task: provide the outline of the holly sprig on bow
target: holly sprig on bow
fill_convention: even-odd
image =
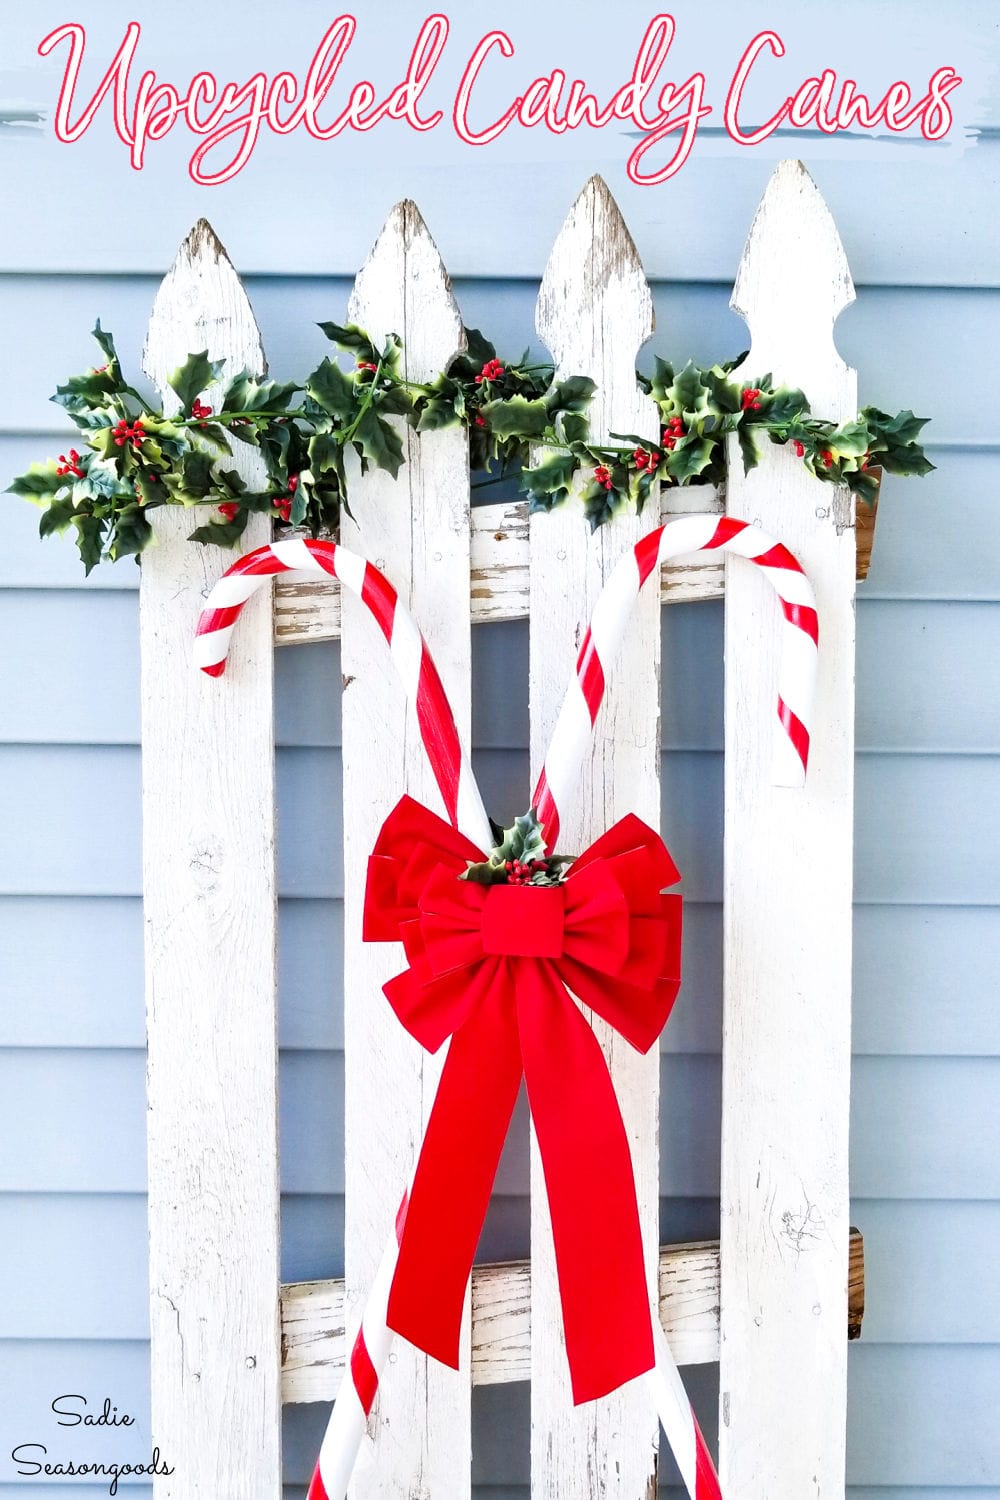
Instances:
[[[301,383],[259,379],[244,369],[224,382],[212,405],[201,399],[224,378],[224,363],[195,352],[168,379],[179,409],[168,417],[125,379],[112,336],[98,324],[93,332],[106,362],[59,386],[52,400],[63,407],[80,432],[81,448],[29,467],[8,489],[41,507],[40,535],[73,530],[87,573],[101,560],[140,554],[153,536],[148,514],[162,504],[215,506],[216,515],[192,531],[191,540],[233,547],[254,513],[266,512],[280,525],[303,527],[313,535],[336,533],[342,508],[349,511],[345,455],[353,449],[363,472],[372,465],[396,476],[406,459],[397,417],[421,432],[462,425],[468,430],[471,466],[489,485],[516,474],[534,511],[548,511],[578,496],[593,530],[632,505],[641,511],[654,485],[718,484],[726,477],[726,437],[735,433],[746,470],[759,463],[764,440],[791,448],[817,479],[846,486],[863,502],[875,499],[880,469],[907,476],[932,470],[918,439],[927,419],[866,408],[854,420],[839,425],[813,416],[803,391],[774,385],[770,375],[742,380],[740,359],[703,369],[689,363],[680,371],[657,357],[652,376],[637,374],[638,385],[657,403],[661,430],[658,443],[636,434],[614,434],[606,444],[591,440],[588,413],[595,383],[584,375],[556,378],[551,364],[503,360],[479,330],[466,329],[466,349],[426,384],[404,378],[401,339],[391,334],[380,348],[356,325],[319,324],[326,336],[354,361],[351,369],[328,357]],[[231,464],[237,443],[256,448],[265,472],[255,488]]]
[[[501,884],[547,886],[559,885],[564,878],[564,866],[572,862],[573,856],[547,856],[543,826],[539,823],[535,809],[515,818],[513,825],[505,829],[490,820],[495,842],[488,859],[481,862],[470,862],[461,879],[487,885]]]

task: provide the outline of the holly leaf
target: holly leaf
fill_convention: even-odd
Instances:
[[[73,516],[73,522],[77,528],[77,547],[85,568],[87,577],[99,563],[103,554],[103,545],[104,521],[88,511]]]
[[[353,437],[365,459],[396,477],[404,461],[404,452],[398,433],[373,410],[369,409],[358,422]]]
[[[654,373],[649,385],[649,393],[658,404],[666,401],[668,389],[674,384],[675,374],[672,364],[657,356],[654,360]]]
[[[358,408],[358,389],[354,382],[346,376],[337,363],[326,358],[308,378],[305,387],[306,392],[324,412],[345,424],[352,420]]]
[[[762,410],[758,415],[769,422],[778,423],[786,423],[791,422],[810,412],[810,406],[803,392],[795,388],[782,387],[772,394],[762,393]]]
[[[378,353],[368,333],[355,324],[339,325],[331,321],[324,321],[317,324],[326,337],[342,349],[353,353],[357,359],[374,364],[378,364]]]
[[[109,331],[103,329],[98,318],[92,331],[92,336],[98,344],[109,366],[120,368],[120,362],[115,346],[113,334]]]
[[[683,440],[666,456],[666,466],[669,475],[680,485],[689,483],[703,473],[712,460],[715,443],[710,437],[690,437]]]
[[[43,538],[52,534],[61,534],[65,532],[73,520],[74,506],[71,496],[66,498],[52,501],[42,513],[39,523],[39,536]]]
[[[861,457],[869,450],[870,434],[867,423],[856,420],[833,429],[826,444],[831,450],[842,457],[853,458]]]
[[[902,476],[922,476],[934,470],[935,466],[928,461],[922,450],[917,444],[878,452],[878,464],[888,472]]]
[[[231,520],[219,519],[198,527],[189,535],[188,540],[230,548],[234,546],[245,530],[249,520],[250,511],[242,510]]]
[[[217,379],[224,365],[224,360],[215,361],[209,360],[207,350],[194,354],[189,354],[186,360],[168,379],[168,384],[180,400],[183,413],[190,416],[193,401],[205,391],[207,387]]]
[[[459,420],[453,400],[445,395],[435,395],[422,402],[416,424],[417,431],[423,432],[443,429],[457,424]]]
[[[739,445],[743,462],[744,474],[748,473],[760,463],[760,451],[756,435],[752,424],[741,423],[737,431]]]
[[[556,414],[554,426],[556,437],[563,443],[569,446],[578,443],[585,443],[589,434],[589,423],[586,416],[582,412],[568,411],[561,411]]]
[[[50,498],[59,492],[68,488],[68,480],[56,473],[56,464],[54,459],[39,463],[32,463],[26,473],[16,477],[7,488],[7,492],[21,496],[36,504],[46,505]]]
[[[309,467],[315,474],[330,470],[339,472],[343,447],[338,438],[331,432],[321,432],[314,435],[309,442],[308,449]]]
[[[294,382],[282,383],[272,380],[259,380],[244,369],[229,385],[224,394],[222,412],[282,412],[287,410],[291,398],[299,388]]]
[[[527,814],[516,817],[512,826],[504,830],[502,839],[491,852],[490,863],[502,866],[509,860],[527,864],[534,860],[542,860],[545,856],[545,845],[542,827],[538,820],[535,809],[531,809]]]
[[[690,360],[681,372],[677,375],[673,384],[666,394],[674,410],[694,415],[708,410],[708,391],[702,379],[702,371]]]
[[[152,537],[152,528],[143,511],[137,506],[121,514],[116,522],[108,552],[110,559],[116,560],[129,555],[137,555],[142,552]]]
[[[622,498],[615,488],[608,492],[601,484],[594,482],[585,489],[582,497],[585,515],[592,532],[611,521],[622,502]]]
[[[558,410],[570,412],[583,412],[588,408],[597,385],[590,377],[573,376],[561,380],[551,386],[544,399],[545,406],[550,414]]]
[[[727,379],[727,372],[722,366],[716,366],[705,372],[705,380],[713,401],[720,411],[727,414],[738,414],[741,410],[741,394],[738,386]]]
[[[477,371],[484,365],[496,357],[496,348],[482,333],[478,328],[465,328],[466,346],[465,356]]]
[[[573,454],[553,452],[543,457],[539,463],[532,468],[523,468],[521,477],[530,497],[530,507],[532,511],[547,511],[569,498],[577,467],[577,461]]]
[[[467,870],[458,878],[485,885],[499,884],[506,881],[506,873],[502,865],[498,865],[490,862],[470,862],[467,863]]]
[[[482,413],[494,435],[501,439],[510,437],[529,438],[541,437],[549,424],[549,415],[545,401],[541,399],[529,400],[519,394],[508,399],[491,401],[483,406]]]

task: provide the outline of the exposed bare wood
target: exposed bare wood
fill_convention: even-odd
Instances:
[[[857,502],[855,518],[856,552],[856,579],[860,581],[868,577],[874,545],[879,496],[878,491],[871,505]],[[873,468],[870,472],[877,478],[880,486],[883,470]]]
[[[329,1400],[334,1396],[344,1365],[343,1281],[331,1280],[288,1284],[282,1288],[282,1397],[286,1404]],[[472,1382],[479,1386],[529,1380],[531,1324],[530,1261],[476,1266],[472,1280]],[[660,1314],[675,1356],[682,1366],[715,1362],[719,1353],[719,1241],[661,1247],[659,1265]],[[864,1253],[861,1232],[851,1229],[848,1339],[859,1338],[864,1308]]]

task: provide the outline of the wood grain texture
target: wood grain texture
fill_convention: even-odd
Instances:
[[[152,517],[158,544],[145,553],[140,595],[148,1089],[148,1139],[153,1431],[175,1472],[154,1482],[156,1498],[277,1500],[281,1493],[275,983],[275,894],[271,611],[264,591],[248,606],[233,643],[226,677],[213,682],[193,667],[191,646],[195,623],[208,588],[232,561],[232,554],[190,546],[193,513],[170,508]],[[265,369],[260,339],[249,303],[223,248],[203,220],[183,244],[155,299],[143,364],[170,410],[169,375],[192,350],[206,349],[233,368]],[[268,540],[269,521],[253,516],[242,543],[247,550]],[[259,457],[241,448],[238,461],[245,478],[255,478]]]
[[[808,776],[804,790],[771,786],[771,751],[780,627],[779,605],[758,571],[736,559],[726,566],[724,1026],[721,1275],[721,1477],[724,1492],[745,1500],[843,1500],[845,1479],[846,1357],[843,1335],[847,1296],[853,784],[855,546],[849,493],[819,485],[787,453],[771,448],[748,476],[731,460],[727,509],[781,539],[798,557],[816,589],[820,627],[820,659]],[[856,381],[832,343],[833,320],[854,297],[847,261],[829,211],[800,163],[783,161],[776,169],[751,228],[732,301],[749,325],[752,342],[747,367],[808,390],[815,409],[841,421],[856,411]]]
[[[345,918],[345,1093],[347,1322],[353,1330],[387,1239],[429,1115],[442,1059],[427,1057],[398,1023],[380,990],[400,966],[395,945],[361,943],[361,921],[365,864],[382,822],[404,791],[443,813],[413,712],[408,708],[383,640],[365,608],[353,597],[343,601],[343,694]],[[400,421],[407,461],[396,480],[381,470],[349,475],[355,523],[345,516],[341,539],[376,562],[411,608],[435,658],[465,744],[469,742],[471,711],[471,645],[469,615],[469,488],[467,439],[462,428],[420,435]],[[471,1491],[471,1414],[468,1375],[449,1370],[399,1340],[389,1360],[370,1427],[374,1464],[352,1484],[353,1495],[391,1500],[460,1500]],[[447,365],[464,341],[461,319],[439,254],[416,207],[407,201],[395,207],[355,283],[347,314],[379,343],[391,332],[403,338],[406,377],[423,381]]]
[[[282,1288],[282,1400],[287,1404],[332,1400],[344,1369],[344,1281],[335,1279],[288,1284]],[[472,1279],[471,1377],[473,1385],[497,1385],[531,1379],[531,1266],[529,1261],[476,1265]],[[659,1254],[659,1311],[675,1358],[680,1365],[711,1363],[719,1358],[719,1242],[710,1241],[661,1247]],[[859,1338],[864,1309],[864,1248],[861,1233],[852,1228],[850,1244],[851,1274],[847,1338]]]
[[[539,334],[554,358],[557,375],[590,374],[597,386],[591,410],[592,433],[599,442],[614,431],[660,437],[656,407],[636,386],[635,359],[653,329],[652,299],[636,250],[607,186],[595,176],[580,194],[555,242],[540,289],[536,320]],[[543,1173],[534,1139],[532,1143],[532,1500],[559,1500],[576,1493],[636,1500],[656,1493],[658,1419],[644,1389],[626,1388],[601,1401],[574,1409],[570,1390]],[[603,582],[622,553],[659,522],[660,506],[652,503],[643,519],[627,513],[591,537],[580,510],[569,508],[532,518],[530,569],[530,696],[532,783],[539,773],[578,650]],[[638,604],[598,720],[592,759],[574,805],[562,809],[561,850],[579,851],[628,811],[659,825],[659,602],[653,590]],[[593,1018],[616,1085],[632,1154],[648,1275],[655,1276],[658,1223],[658,1072],[654,1054],[642,1058],[598,1019]]]
[[[529,521],[526,501],[509,501],[472,509],[470,614],[473,625],[529,617]],[[275,592],[275,639],[277,645],[289,645],[339,637],[341,625],[340,583],[293,577],[277,581]],[[661,597],[664,604],[722,597],[724,572],[721,560],[672,563],[662,569]],[[702,491],[664,492],[663,520],[706,510],[722,512],[724,500],[715,488],[705,486]]]

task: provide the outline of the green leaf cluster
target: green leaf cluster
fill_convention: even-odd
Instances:
[[[500,360],[492,343],[476,328],[465,329],[465,348],[433,379],[420,383],[407,378],[402,341],[392,333],[379,345],[359,326],[323,322],[318,326],[337,349],[299,383],[264,379],[244,369],[231,376],[204,351],[191,354],[167,381],[180,406],[169,419],[124,379],[113,336],[98,324],[93,331],[105,363],[69,379],[52,397],[74,422],[81,447],[74,464],[34,463],[8,487],[41,508],[40,534],[72,532],[88,573],[100,560],[139,555],[153,537],[149,517],[159,504],[214,507],[214,513],[193,530],[191,539],[231,547],[240,541],[252,513],[262,513],[315,535],[336,533],[342,508],[349,510],[346,455],[353,452],[361,472],[377,467],[396,477],[406,459],[406,425],[423,434],[458,426],[467,432],[471,469],[491,485],[513,475],[537,512],[576,501],[594,530],[630,506],[641,511],[656,486],[718,484],[726,477],[728,439],[734,438],[746,470],[759,463],[764,441],[789,446],[818,480],[847,486],[860,500],[873,501],[881,471],[914,476],[931,470],[918,438],[926,421],[907,410],[894,417],[872,406],[842,425],[814,417],[803,391],[773,384],[771,375],[745,379],[745,357],[706,368],[654,359],[652,375],[637,374],[638,385],[656,404],[662,429],[658,443],[636,434],[614,434],[608,443],[592,440],[588,417],[595,384],[586,376],[557,376],[551,364]],[[249,491],[230,462],[237,443],[258,449],[266,471],[259,490]]]

